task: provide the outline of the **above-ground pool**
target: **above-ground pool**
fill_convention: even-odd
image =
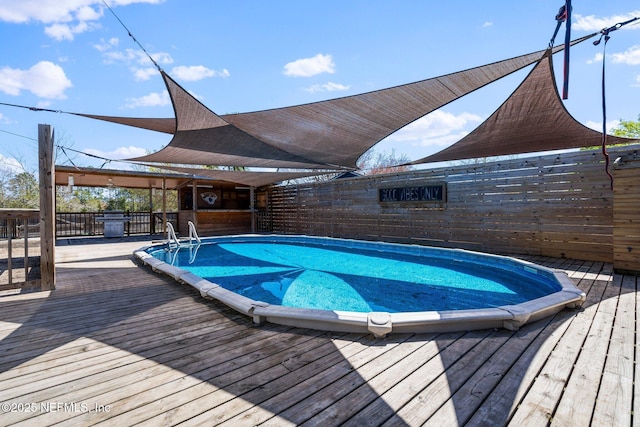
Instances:
[[[432,332],[494,328],[518,329],[522,324],[556,313],[565,307],[579,307],[586,297],[564,273],[512,258],[454,249],[304,236],[241,235],[203,239],[202,243],[184,243],[179,247],[170,247],[167,243],[144,248],[135,252],[138,258],[152,267],[198,289],[203,297],[213,298],[253,318],[256,323],[268,322],[330,331],[369,332],[382,337],[391,332]]]

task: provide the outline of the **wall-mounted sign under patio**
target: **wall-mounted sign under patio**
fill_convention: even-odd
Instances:
[[[446,199],[446,187],[444,183],[422,186],[416,186],[389,188],[383,188],[379,189],[379,202],[409,202],[413,201],[420,202],[444,202]]]

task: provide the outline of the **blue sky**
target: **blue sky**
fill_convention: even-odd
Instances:
[[[497,1],[349,0],[255,0],[251,1],[185,0],[108,0],[114,11],[158,64],[213,111],[221,114],[262,110],[355,94],[438,76],[546,48],[555,27],[555,16],[563,2],[558,0]],[[173,117],[173,112],[162,79],[136,43],[100,0],[0,0],[0,102],[73,112],[136,117]],[[169,142],[171,136],[64,114],[30,111],[0,105],[0,162],[5,168],[20,165],[33,172],[37,171],[37,125],[44,122],[54,127],[58,144],[111,159],[131,157],[160,149]],[[461,138],[489,116],[521,82],[529,68],[452,103],[401,130],[378,145],[378,151],[390,149],[414,159],[436,152]],[[613,33],[607,47],[607,93],[609,126],[619,119],[636,120],[640,112],[640,25],[631,25]],[[572,49],[569,99],[564,104],[579,122],[599,128],[602,121],[600,87],[603,48],[588,41]],[[574,0],[572,33],[575,38],[640,15],[640,3],[633,1]],[[72,157],[76,165],[101,166],[103,161],[77,154]],[[561,56],[556,55],[556,74],[562,74]],[[109,163],[107,168],[127,168],[123,163]],[[564,25],[555,43],[563,43]],[[63,155],[57,163],[69,163]]]

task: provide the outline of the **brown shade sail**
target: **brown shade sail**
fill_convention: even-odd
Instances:
[[[308,171],[284,171],[280,172],[272,171],[242,171],[179,167],[175,166],[161,166],[161,168],[184,174],[188,174],[195,178],[200,177],[255,187],[259,187],[290,180],[326,174],[335,174],[335,171],[328,172]]]
[[[583,125],[574,119],[565,108],[558,94],[553,71],[552,54],[547,52],[522,83],[502,105],[484,122],[472,132],[459,141],[437,153],[409,163],[412,165],[425,163],[518,154],[522,153],[597,146],[602,143],[602,134]],[[627,139],[607,136],[608,143],[616,144],[633,141]]]
[[[355,168],[359,157],[378,142],[404,126],[460,97],[538,61],[545,51],[533,53],[446,75],[377,91],[308,104],[242,114],[218,115],[202,104],[166,74],[162,73],[173,103],[176,117],[173,126],[174,137],[166,147],[155,153],[129,160],[161,163],[284,168]],[[171,128],[171,119],[132,119],[85,115],[89,117],[165,132]],[[579,42],[593,35],[574,41]],[[561,50],[563,45],[554,49]]]

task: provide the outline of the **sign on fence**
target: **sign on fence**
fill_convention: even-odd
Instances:
[[[442,202],[446,200],[446,188],[444,183],[431,185],[388,188],[383,188],[379,189],[379,202],[408,202],[412,201],[417,202]]]

